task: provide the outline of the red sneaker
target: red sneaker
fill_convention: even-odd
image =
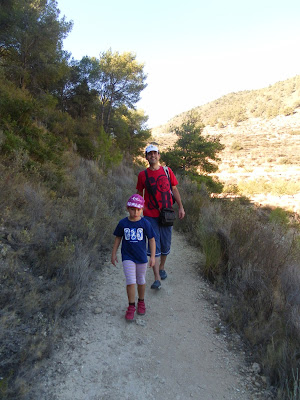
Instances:
[[[137,314],[141,315],[145,315],[146,311],[145,303],[140,301],[139,300],[137,307]]]
[[[134,314],[136,309],[134,305],[129,305],[126,312],[125,317],[126,320],[131,321],[134,319]]]

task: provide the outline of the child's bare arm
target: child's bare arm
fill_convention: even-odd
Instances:
[[[115,239],[112,251],[111,260],[111,262],[115,267],[117,262],[118,264],[118,260],[116,254],[121,241],[122,237],[115,237]]]
[[[153,267],[155,264],[155,260],[156,244],[154,236],[153,238],[149,239],[149,244],[151,256],[150,257],[149,263],[149,267]]]

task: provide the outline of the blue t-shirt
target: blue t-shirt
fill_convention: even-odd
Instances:
[[[126,217],[119,222],[113,234],[118,237],[122,237],[122,248],[121,246],[122,261],[126,260],[130,260],[136,263],[147,263],[146,238],[150,239],[154,237],[154,232],[152,227],[150,223],[144,218],[142,218],[138,221],[131,221]]]

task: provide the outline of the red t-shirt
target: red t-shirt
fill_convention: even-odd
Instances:
[[[156,198],[160,209],[166,207],[171,208],[173,203],[172,196],[170,192],[170,185],[169,180],[162,166],[158,170],[154,170],[154,171],[147,167],[148,178],[152,188],[152,191]],[[146,178],[145,171],[141,171],[138,176],[138,180],[136,188],[141,194],[145,188],[145,204],[143,212],[144,216],[155,217],[159,217],[159,211],[156,206],[156,203],[153,198],[151,194],[149,194],[146,185]],[[169,167],[169,171],[171,186],[175,186],[179,184],[172,170]]]

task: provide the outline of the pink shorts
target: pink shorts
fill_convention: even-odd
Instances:
[[[141,264],[137,264],[130,260],[125,260],[121,263],[123,263],[123,267],[124,273],[126,279],[126,283],[127,285],[134,284],[142,285],[146,283],[145,279],[147,267],[147,263]]]

